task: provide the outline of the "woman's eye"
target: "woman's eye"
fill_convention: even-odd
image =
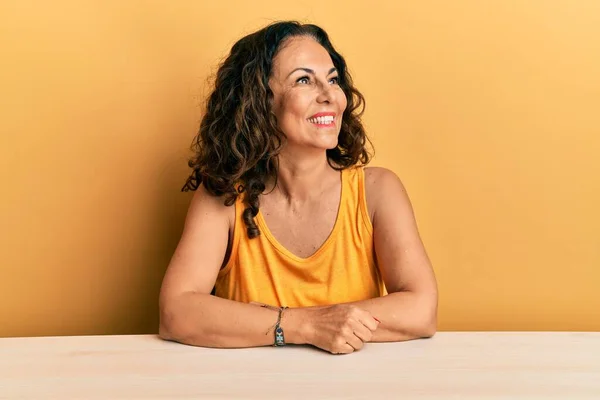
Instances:
[[[295,82],[300,83],[306,84],[310,82],[309,78],[307,77],[302,77],[300,78]]]
[[[339,77],[334,77],[330,79],[330,82],[333,82],[335,84],[339,84]]]

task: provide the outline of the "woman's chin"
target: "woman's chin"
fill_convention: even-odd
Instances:
[[[321,150],[324,151],[330,150],[335,148],[339,145],[338,144],[337,140],[333,141],[326,140],[328,141],[323,141],[316,146],[317,147]]]
[[[325,150],[327,150],[335,148],[338,146],[338,134],[333,135],[323,136],[319,138],[320,146],[318,147],[322,147]]]

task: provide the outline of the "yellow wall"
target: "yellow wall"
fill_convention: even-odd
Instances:
[[[600,330],[600,120],[600,4],[597,0],[524,2],[463,0],[453,1],[372,2],[339,0],[302,2],[262,1],[38,1],[8,0],[0,2],[0,182],[0,336],[25,335],[152,333],[157,331],[157,297],[162,276],[179,236],[190,195],[178,192],[187,174],[187,148],[197,128],[208,75],[237,38],[275,19],[299,18],[323,25],[346,58],[358,85],[367,98],[366,124],[378,151],[375,164],[390,167],[401,176],[411,195],[425,243],[434,264],[440,286],[440,330]]]

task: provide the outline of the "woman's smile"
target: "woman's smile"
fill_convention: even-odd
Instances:
[[[336,127],[336,114],[331,112],[321,112],[311,116],[313,117],[308,118],[308,122],[314,125],[318,128],[331,128]]]

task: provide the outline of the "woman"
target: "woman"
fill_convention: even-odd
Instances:
[[[369,161],[366,135],[359,119],[365,104],[362,95],[354,88],[343,57],[332,46],[325,31],[314,25],[303,25],[296,22],[277,22],[239,40],[219,69],[195,143],[196,154],[189,164],[194,169],[183,190],[196,190],[187,215],[183,234],[165,275],[160,296],[160,337],[186,344],[211,347],[247,347],[289,343],[310,344],[333,353],[351,353],[370,341],[398,341],[432,336],[436,330],[437,292],[434,274],[420,238],[407,194],[396,174],[384,168],[363,168]]]

